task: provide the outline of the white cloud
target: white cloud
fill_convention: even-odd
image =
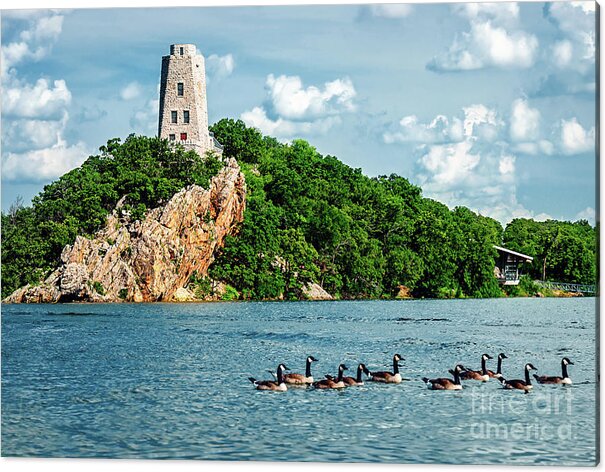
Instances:
[[[585,13],[594,13],[596,10],[596,2],[594,1],[572,1],[571,4],[574,8],[579,8]]]
[[[287,76],[283,75],[276,77],[270,73],[266,81],[267,101],[265,106],[258,106],[241,114],[241,118],[246,124],[257,128],[264,133],[284,139],[288,139],[301,135],[309,135],[322,134],[335,125],[340,123],[342,114],[354,111],[356,107],[354,101],[356,91],[350,79],[345,78],[327,82],[321,87],[312,86],[304,87],[299,76]]]
[[[64,111],[64,117],[60,120],[32,120],[28,119],[8,120],[2,129],[2,137],[3,151],[14,152],[22,152],[28,150],[37,150],[53,146],[60,140],[64,129],[68,119],[68,113]]]
[[[480,69],[489,67],[510,68],[527,68],[533,65],[537,57],[538,43],[536,36],[525,32],[518,28],[519,6],[513,2],[506,3],[463,3],[452,6],[454,12],[468,20],[470,29],[460,34],[456,37],[446,53],[435,57],[428,63],[427,68],[437,71],[456,71]]]
[[[594,150],[596,128],[584,129],[575,117],[567,120],[562,120],[549,127],[551,139],[547,139],[542,132],[542,116],[539,110],[530,106],[526,98],[518,98],[511,103],[510,114],[503,117],[495,110],[482,104],[475,104],[462,108],[462,115],[448,117],[444,115],[438,115],[429,122],[422,123],[416,115],[404,116],[395,127],[382,133],[382,137],[385,144],[404,143],[418,143],[422,145],[459,143],[472,141],[475,149],[480,144],[491,153],[490,146],[494,148],[525,155],[572,155]],[[460,152],[461,148],[450,147],[447,152],[454,153]],[[429,153],[425,155],[428,164],[433,155]]]
[[[463,107],[464,117],[463,123],[464,135],[467,137],[475,136],[486,141],[495,141],[499,136],[501,129],[504,125],[504,121],[500,119],[496,111],[487,107],[482,104],[475,104],[468,107]]]
[[[146,135],[156,135],[158,130],[159,101],[158,97],[147,101],[143,107],[135,110],[130,120],[130,125],[134,132]]]
[[[459,143],[431,145],[417,161],[417,178],[425,195],[443,202],[451,208],[462,205],[483,215],[492,217],[505,224],[514,218],[521,217],[531,217],[535,215],[518,202],[516,195],[515,156],[510,155],[502,146],[484,148],[477,146],[473,137]]]
[[[13,41],[3,44],[0,53],[0,59],[2,66],[2,78],[5,79],[18,64],[26,60],[31,60],[38,61],[48,54],[52,46],[62,31],[63,15],[57,14],[51,11],[37,10],[30,14],[29,13],[21,15],[18,14],[8,15],[10,17],[20,21],[26,21],[28,27],[20,32],[19,40]],[[3,11],[2,14],[5,18],[7,11]]]
[[[574,218],[574,221],[581,220],[587,220],[590,224],[594,226],[595,224],[596,216],[596,212],[594,208],[590,207],[586,207],[585,209],[577,213]]]
[[[36,61],[46,56],[62,31],[63,16],[51,11],[37,10],[29,12],[12,12],[7,15],[17,22],[26,23],[17,38],[4,44],[1,49],[2,71],[2,180],[37,182],[48,182],[81,164],[89,153],[84,143],[68,144],[64,138],[65,131],[69,120],[69,108],[73,99],[65,80],[59,79],[51,81],[40,77],[33,85],[19,78],[17,66],[27,61]]]
[[[458,116],[450,117],[439,115],[426,124],[413,115],[401,118],[396,131],[383,133],[383,140],[388,143],[408,142],[422,143],[415,147],[416,160],[414,174],[425,195],[443,202],[451,208],[459,205],[463,205],[484,215],[492,217],[504,224],[517,217],[551,218],[544,214],[537,215],[523,206],[517,199],[517,152],[525,154],[552,154],[554,146],[551,142],[540,138],[540,115],[538,111],[530,107],[523,98],[512,103],[510,116],[503,117],[494,109],[480,103],[464,107]],[[511,137],[522,141],[511,143],[507,140]]]
[[[502,24],[513,23],[517,21],[519,14],[519,5],[515,2],[494,2],[492,3],[459,3],[452,6],[453,9],[457,14],[470,20],[490,20]]]
[[[276,77],[272,73],[266,79],[266,86],[273,110],[276,114],[289,119],[300,120],[320,118],[330,115],[335,115],[345,111],[355,111],[353,100],[356,94],[355,88],[349,78],[339,79],[330,82],[326,82],[322,88],[311,86],[304,88],[300,77],[283,75]]]
[[[522,99],[516,99],[512,105],[510,127],[510,136],[513,141],[522,142],[534,141],[538,138],[540,131],[540,124],[541,116],[539,110],[534,108],[530,108],[526,100]]]
[[[568,67],[584,73],[589,72],[594,64],[596,48],[595,19],[595,2],[553,2],[547,4],[546,15],[559,29],[562,34],[567,37],[555,45],[553,60],[556,66],[560,68]]]
[[[579,94],[586,95],[594,95],[596,88],[595,80],[596,40],[596,25],[595,2],[577,2],[561,1],[545,3],[544,15],[556,28],[556,41],[542,51],[542,64],[546,72],[531,94],[539,96],[554,96]]]
[[[26,42],[54,41],[58,38],[62,30],[63,19],[63,15],[54,15],[50,16],[43,16],[37,19],[37,20],[30,29],[23,31],[20,36],[22,40]]]
[[[372,16],[376,17],[380,17],[393,19],[404,18],[408,16],[412,11],[414,7],[410,4],[377,4],[373,5],[369,5],[369,11]]]
[[[563,40],[556,42],[553,46],[553,59],[556,66],[560,68],[564,68],[569,65],[572,59],[573,53],[573,46],[570,40]]]
[[[516,158],[513,156],[504,155],[499,161],[499,165],[498,169],[500,174],[503,175],[510,174],[514,174],[515,170],[515,162]]]
[[[22,153],[8,153],[2,156],[2,178],[6,180],[34,182],[47,182],[56,178],[82,164],[87,157],[89,153],[84,143],[79,142],[75,145],[68,146],[64,140],[60,140],[48,148],[32,150]]]
[[[462,109],[462,116],[454,116],[450,118],[444,115],[438,115],[428,123],[421,123],[416,115],[404,116],[400,121],[396,130],[383,132],[383,141],[388,144],[400,142],[415,142],[427,144],[442,143],[453,143],[462,141],[472,136],[487,142],[492,142],[498,139],[504,126],[504,122],[495,111],[481,104],[474,104]]]
[[[235,62],[234,58],[232,54],[228,54],[223,56],[219,56],[215,54],[211,54],[206,60],[206,68],[210,76],[214,78],[224,78],[231,75],[235,67]]]
[[[341,121],[338,116],[329,116],[313,121],[293,121],[280,117],[273,120],[268,117],[263,107],[254,107],[252,110],[242,113],[240,117],[247,125],[258,129],[264,134],[283,139],[304,135],[312,135],[325,134],[328,130]]]
[[[573,34],[580,32],[590,31],[594,29],[595,23],[595,2],[579,2],[554,2],[547,5],[547,17],[557,24],[561,30]]]
[[[425,194],[451,206],[464,205],[485,215],[491,216],[503,222],[507,221],[519,213],[530,213],[516,202],[515,171],[516,158],[506,150],[506,143],[494,140],[504,124],[495,111],[482,104],[475,104],[463,109],[463,137],[461,142],[441,144],[434,144],[419,147],[420,155],[416,163],[416,175]]]
[[[460,37],[456,39],[446,54],[436,57],[427,66],[433,70],[442,71],[471,70],[489,67],[514,68],[527,68],[533,65],[536,58],[538,47],[538,41],[535,36],[521,31],[510,32],[501,27],[495,26],[490,22],[473,21],[469,32],[462,33]]]
[[[446,145],[430,146],[427,153],[422,156],[419,161],[422,168],[429,172],[424,177],[426,189],[436,191],[446,188],[449,192],[458,185],[462,185],[467,186],[474,170],[480,162],[481,158],[479,154],[470,153],[473,143],[467,140],[463,142]]]
[[[399,142],[441,143],[450,142],[456,142],[462,140],[463,136],[463,123],[459,118],[455,117],[450,120],[445,115],[439,115],[427,124],[419,122],[418,118],[414,115],[402,117],[399,123],[399,130],[392,132],[385,132],[383,135],[384,142],[388,144]]]
[[[64,80],[54,80],[52,87],[48,80],[40,78],[34,85],[23,83],[15,79],[3,84],[2,97],[2,116],[7,117],[31,118],[42,119],[61,118],[65,109],[71,102],[71,94]]]
[[[534,155],[542,154],[550,156],[554,153],[555,147],[552,142],[544,139],[541,139],[535,142],[525,142],[515,143],[512,148],[513,151],[523,154]]]
[[[134,81],[128,84],[120,90],[120,97],[122,100],[129,101],[135,99],[139,97],[141,93],[141,87],[139,83]]]
[[[595,140],[595,128],[584,129],[575,117],[561,120],[551,127],[551,132],[554,137],[553,141],[543,138],[540,128],[541,115],[539,110],[530,107],[525,99],[517,99],[512,103],[509,130],[512,150],[521,154],[534,155],[551,155],[556,154],[573,155],[594,150]]]
[[[585,152],[594,151],[595,143],[595,128],[593,127],[589,130],[584,129],[574,116],[569,120],[561,120],[560,124],[561,136],[561,148],[564,153],[570,155],[577,154]]]

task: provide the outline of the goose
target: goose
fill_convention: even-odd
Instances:
[[[311,364],[319,360],[312,356],[308,356],[306,360],[306,369],[304,375],[299,373],[288,373],[284,375],[284,380],[286,384],[291,385],[307,385],[312,384],[314,380],[311,371]],[[276,375],[271,371],[269,372],[273,375]]]
[[[369,373],[370,379],[372,381],[384,383],[397,383],[397,384],[402,382],[402,378],[399,372],[399,361],[405,360],[398,354],[395,354],[393,358],[393,372],[382,371]]]
[[[497,358],[498,359],[497,370],[495,374],[491,369],[487,371],[490,378],[498,378],[502,377],[502,371],[501,373],[502,364],[502,360],[508,358],[504,353],[500,353]]]
[[[324,380],[317,381],[312,384],[314,388],[319,389],[335,389],[344,388],[345,384],[343,378],[344,370],[348,370],[347,366],[340,363],[338,371],[338,377],[339,378],[335,379],[331,376],[326,376]]]
[[[366,366],[362,363],[359,363],[357,370],[357,374],[356,378],[348,376],[343,377],[343,381],[345,384],[345,386],[360,386],[364,384],[362,377],[363,372],[367,375],[371,374],[370,373]]]
[[[484,353],[481,357],[481,371],[466,370],[461,372],[460,376],[462,380],[476,380],[485,382],[489,380],[489,375],[486,366],[486,361],[489,359],[494,359],[489,355]]]
[[[249,380],[255,385],[257,390],[282,391],[287,391],[287,387],[284,378],[284,372],[290,369],[283,364],[279,364],[277,368],[277,381],[272,381],[268,380],[262,381],[257,380],[253,377],[249,377]]]
[[[512,380],[507,380],[502,377],[497,378],[502,384],[504,389],[516,389],[525,391],[525,393],[529,393],[529,392],[533,387],[531,383],[530,376],[529,374],[530,370],[538,370],[530,363],[525,364],[525,380],[516,379]]]
[[[429,379],[424,376],[422,379],[430,390],[461,390],[462,388],[460,378],[460,374],[465,368],[461,364],[457,364],[453,370],[451,368],[448,372],[453,375],[454,379],[444,378]]]
[[[568,374],[567,367],[569,365],[575,365],[568,357],[564,357],[561,362],[562,372],[562,376],[539,376],[535,374],[533,375],[537,382],[541,384],[573,384]]]

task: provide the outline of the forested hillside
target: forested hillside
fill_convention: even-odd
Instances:
[[[113,139],[100,148],[100,154],[88,158],[82,166],[71,171],[43,189],[34,199],[31,207],[12,206],[9,212],[2,214],[2,239],[1,243],[2,269],[2,297],[5,297],[21,286],[38,283],[58,266],[62,249],[68,244],[72,244],[77,235],[91,235],[105,224],[106,217],[124,196],[123,209],[131,213],[133,218],[141,217],[146,211],[165,202],[183,187],[194,183],[207,187],[210,178],[222,167],[222,163],[213,158],[202,160],[193,151],[185,152],[180,148],[174,149],[164,140],[130,135],[122,144],[119,139]]]
[[[306,142],[298,140],[286,146],[247,127],[241,121],[221,120],[211,129],[225,146],[225,154],[237,158],[245,170],[249,186],[248,209],[239,237],[230,239],[212,269],[212,276],[225,280],[242,291],[245,298],[299,297],[301,283],[316,281],[329,292],[343,298],[372,297],[390,297],[397,294],[400,286],[405,286],[417,297],[502,296],[502,291],[493,278],[495,251],[491,245],[512,242],[520,220],[513,221],[505,233],[498,221],[478,215],[463,207],[450,210],[441,203],[422,197],[421,190],[406,179],[397,175],[369,178],[331,156],[322,156]],[[553,278],[565,273],[561,280],[594,281],[596,261],[596,230],[585,221],[576,223],[556,222],[537,223],[530,220],[536,227],[561,228],[561,235],[570,227],[583,229],[575,233],[574,248],[569,247],[570,240],[561,236],[557,248],[566,249],[547,263],[562,265],[558,272],[552,271]],[[547,240],[537,240],[531,248],[522,243],[530,238],[520,235],[511,247],[535,257],[534,267],[540,264]],[[573,260],[568,256],[576,250],[580,251]],[[575,271],[578,258],[585,262]]]
[[[595,284],[597,277],[597,231],[584,220],[572,223],[551,220],[543,222],[538,222],[528,219],[516,219],[507,225],[503,237],[504,246],[534,257],[533,263],[526,268],[530,276],[535,279],[587,284]]]
[[[225,147],[225,156],[237,158],[245,174],[248,190],[246,215],[236,236],[228,237],[208,276],[236,288],[242,299],[302,299],[302,286],[313,281],[338,298],[391,298],[403,289],[416,297],[492,297],[504,295],[493,275],[496,243],[535,257],[530,276],[546,279],[588,283],[595,282],[597,230],[584,221],[575,223],[552,221],[514,220],[504,230],[498,221],[475,214],[464,206],[449,210],[445,205],[422,196],[421,189],[396,174],[371,179],[332,156],[321,156],[309,143],[299,140],[284,145],[235,120],[223,119],[210,129]],[[15,207],[2,216],[2,297],[25,284],[40,281],[57,265],[62,248],[80,234],[91,234],[103,224],[106,216],[121,198],[135,219],[168,199],[181,188],[194,182],[204,186],[222,165],[214,158],[200,159],[193,153],[174,148],[156,138],[130,136],[123,144],[115,138],[82,165],[44,188],[31,207]],[[196,278],[195,283],[207,283]]]

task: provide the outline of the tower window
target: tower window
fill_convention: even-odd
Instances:
[[[183,55],[184,53],[184,48],[182,47],[180,47],[180,55]]]
[[[176,137],[175,138],[175,134],[169,134],[169,140],[171,141],[175,141]]]
[[[177,95],[179,96],[183,96],[184,94],[184,84],[182,83],[178,83],[177,86]]]
[[[177,123],[177,115],[178,117],[177,111],[171,111],[171,122],[173,123]]]
[[[186,141],[187,139],[187,133],[181,133],[180,136],[180,140],[182,141]]]
[[[189,123],[190,121],[190,115],[188,110],[184,110],[183,113],[183,122],[185,123]]]

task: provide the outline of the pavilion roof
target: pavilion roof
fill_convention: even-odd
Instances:
[[[494,245],[494,249],[495,248],[499,251],[514,255],[527,261],[533,261],[533,257],[514,251],[511,250],[500,246]]]

